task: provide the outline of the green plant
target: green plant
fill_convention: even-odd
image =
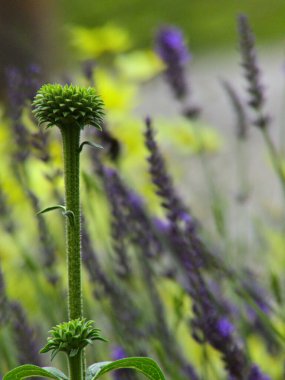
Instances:
[[[83,307],[81,277],[80,211],[80,180],[79,176],[80,162],[80,155],[85,144],[95,145],[87,141],[80,143],[80,132],[87,125],[92,125],[100,130],[103,116],[103,103],[101,99],[93,88],[83,88],[71,85],[64,86],[47,84],[41,87],[34,100],[34,113],[40,124],[46,123],[48,127],[57,126],[61,133],[63,149],[65,194],[65,205],[54,205],[39,212],[43,213],[58,209],[63,210],[63,214],[66,218],[66,249],[68,272],[68,313],[69,321],[60,324],[53,328],[47,344],[40,352],[47,352],[52,350],[52,359],[60,350],[67,355],[69,372],[68,377],[56,368],[46,367],[42,368],[37,366],[27,364],[14,369],[4,376],[4,380],[15,379],[23,379],[28,377],[39,376],[61,380],[94,380],[107,372],[120,368],[133,368],[145,374],[148,378],[156,380],[165,379],[159,367],[151,358],[128,358],[110,362],[95,363],[85,370],[84,348],[94,340],[104,340],[99,334],[99,330],[92,327],[93,321],[86,321],[83,317]]]

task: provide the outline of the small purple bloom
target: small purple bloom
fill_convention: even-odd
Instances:
[[[226,318],[224,316],[223,318],[219,319],[217,323],[217,328],[221,336],[222,336],[225,338],[229,337],[233,332],[234,331],[234,327],[230,321]]]
[[[131,206],[135,207],[140,208],[143,206],[143,201],[141,197],[139,195],[134,192],[129,192],[128,200]]]
[[[157,53],[166,65],[165,76],[175,95],[178,99],[185,98],[189,90],[188,85],[186,80],[185,67],[190,59],[190,55],[184,41],[183,35],[180,30],[173,27],[162,27],[158,32],[156,37],[155,48]]]
[[[186,223],[190,223],[194,220],[193,219],[189,214],[185,212],[181,212],[179,216],[180,219]]]
[[[191,58],[188,50],[185,44],[184,38],[182,32],[178,29],[174,27],[169,27],[165,26],[167,27],[162,27],[159,31],[157,35],[156,42],[156,50],[158,54],[164,62],[168,65],[171,63],[177,63],[175,64],[185,65]]]
[[[157,232],[164,233],[168,233],[170,229],[170,222],[167,220],[159,218],[154,218],[153,221],[155,228],[159,231]]]
[[[117,360],[125,358],[127,356],[124,349],[120,346],[115,346],[114,348],[113,346],[112,353],[112,358],[113,360]]]
[[[250,370],[250,372],[248,376],[247,380],[271,380],[269,376],[265,374],[262,373],[260,369],[257,365],[253,365]]]
[[[111,178],[115,175],[115,170],[109,167],[104,167],[103,170],[104,170],[104,174],[106,177]]]

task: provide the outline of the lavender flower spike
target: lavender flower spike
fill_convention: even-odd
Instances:
[[[176,97],[180,99],[185,97],[188,91],[185,76],[184,68],[190,59],[190,55],[185,44],[183,36],[180,30],[176,28],[167,26],[161,28],[158,32],[156,37],[155,48],[157,53],[166,65],[166,77],[169,83],[173,90]]]
[[[185,44],[184,39],[182,33],[179,29],[172,27],[162,27],[159,31],[157,37],[157,45],[156,49],[158,53],[165,63],[172,64],[170,63],[175,63],[183,65],[190,60],[190,55]]]
[[[250,27],[247,17],[244,15],[240,15],[238,21],[238,30],[240,38],[240,48],[242,59],[242,64],[247,82],[248,86],[247,90],[249,94],[249,99],[248,103],[251,108],[256,112],[256,119],[254,120],[254,124],[261,129],[265,129],[268,125],[270,119],[268,115],[264,114],[264,104],[265,100],[264,93],[264,89],[260,81],[260,70],[258,65],[255,47],[255,39]]]
[[[17,355],[19,364],[29,363],[40,366],[42,365],[42,359],[39,354],[39,349],[40,347],[36,338],[34,329],[29,323],[25,312],[21,305],[16,301],[10,302],[11,312],[11,318],[13,329],[13,334],[14,340],[18,349]]]

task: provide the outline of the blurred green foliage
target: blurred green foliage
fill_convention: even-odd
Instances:
[[[175,2],[171,0],[159,0],[155,1],[147,0],[107,0],[101,1],[87,0],[80,2],[73,0],[61,0],[62,14],[65,22],[79,24],[92,27],[103,25],[107,22],[113,22],[129,31],[137,47],[143,47],[151,45],[155,31],[160,24],[175,24],[183,29],[193,50],[213,49],[231,45],[233,48],[236,40],[235,19],[239,13],[246,13],[249,17],[253,26],[259,42],[269,42],[273,40],[282,40],[284,33],[284,24],[285,4],[284,0],[277,0],[273,2],[266,0],[221,0],[217,1],[207,0],[196,0],[192,1],[182,0]]]

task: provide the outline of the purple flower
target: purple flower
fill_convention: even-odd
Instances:
[[[160,233],[165,234],[163,233],[168,233],[170,228],[170,222],[166,219],[158,218],[154,218],[153,221],[154,226],[156,230]]]
[[[253,33],[249,24],[248,18],[244,15],[240,15],[238,19],[238,28],[240,43],[240,48],[242,60],[242,64],[244,71],[245,76],[247,83],[247,90],[249,98],[248,104],[256,113],[256,119],[252,122],[261,129],[267,128],[270,121],[269,115],[265,114],[264,109],[265,100],[264,89],[260,79],[261,74],[259,69],[256,51],[255,46],[255,38]]]
[[[181,212],[181,215],[180,213],[179,217],[181,220],[182,221],[186,223],[186,224],[191,223],[193,222],[193,218],[186,212]]]
[[[155,48],[157,53],[166,65],[166,70],[165,72],[166,78],[175,95],[178,99],[185,98],[189,91],[186,80],[184,68],[187,63],[190,59],[190,55],[185,44],[182,33],[178,29],[171,27],[162,27],[158,32],[156,37]]]
[[[42,358],[39,354],[39,350],[40,346],[36,335],[36,331],[32,325],[28,321],[26,313],[20,303],[16,301],[10,302],[11,318],[13,337],[14,342],[17,349],[17,357],[19,364],[31,363],[42,367]]]
[[[32,65],[27,66],[25,70],[22,70],[17,67],[8,67],[6,70],[6,76],[8,91],[9,113],[13,120],[16,120],[20,118],[22,110],[27,100],[32,100],[34,96],[36,91],[40,86],[42,81],[41,78],[41,71],[39,66],[35,64],[30,64]]]
[[[226,318],[224,317],[220,319],[219,319],[217,323],[217,328],[221,336],[225,338],[229,337],[233,332],[234,331],[234,327],[230,321]]]
[[[170,222],[177,222],[181,214],[188,213],[188,210],[176,192],[171,178],[170,177],[167,172],[165,162],[156,142],[151,120],[148,116],[145,121],[146,122],[145,141],[146,148],[148,149],[149,155],[147,159],[149,166],[149,171],[153,182],[156,188],[156,194],[163,199],[162,205],[167,211],[167,217]]]
[[[166,215],[170,225],[168,234],[171,251],[179,261],[184,272],[186,282],[184,286],[187,290],[193,301],[193,311],[194,317],[191,321],[193,331],[192,335],[195,340],[202,344],[206,341],[222,354],[223,361],[228,372],[235,380],[242,378],[247,369],[247,359],[239,340],[232,333],[234,328],[227,319],[223,317],[209,289],[200,269],[208,263],[216,262],[215,258],[212,253],[208,252],[203,242],[196,233],[196,229],[191,229],[187,224],[193,225],[193,221],[187,209],[176,193],[170,176],[168,175],[163,157],[160,152],[155,140],[150,120],[146,120],[147,127],[145,135],[145,140],[149,153],[148,161],[152,180],[156,187],[157,193],[162,198],[162,205],[166,210]]]
[[[160,29],[157,34],[156,41],[156,51],[161,58],[165,63],[166,65],[170,65],[174,63],[176,64],[185,65],[189,61],[191,57],[187,48],[185,44],[184,38],[182,33],[178,28],[165,26]]]
[[[41,82],[40,69],[37,65],[28,65],[24,71],[16,67],[8,67],[5,72],[6,76],[7,86],[8,113],[11,120],[11,128],[13,129],[16,146],[14,155],[17,163],[27,159],[30,153],[30,145],[29,147],[30,134],[28,130],[21,120],[22,112],[27,101],[32,100],[36,91],[40,86]]]
[[[41,255],[41,259],[43,266],[44,272],[47,280],[50,284],[55,285],[58,281],[58,276],[56,272],[55,266],[56,262],[56,250],[49,232],[48,227],[45,220],[42,215],[37,215],[38,236],[40,244],[39,248]],[[30,201],[32,207],[35,213],[39,210],[39,201],[37,197],[33,192],[28,190],[27,195]]]
[[[139,195],[132,191],[129,191],[128,198],[128,199],[130,206],[137,208],[142,208],[143,206],[143,199]]]
[[[127,357],[125,350],[120,346],[115,346],[112,350],[112,360],[117,360],[122,359],[126,357]]]
[[[248,374],[247,380],[271,380],[269,376],[265,374],[263,374],[258,366],[254,364],[251,368],[250,371],[249,376]]]
[[[128,239],[128,232],[129,228],[125,213],[123,202],[117,187],[117,178],[115,170],[110,168],[104,167],[103,170],[104,175],[103,177],[103,181],[106,193],[110,204],[111,218],[111,232],[114,252],[116,253],[117,268],[116,271],[118,275],[125,277],[131,275],[131,268],[130,261],[128,255],[128,249],[127,245]]]

